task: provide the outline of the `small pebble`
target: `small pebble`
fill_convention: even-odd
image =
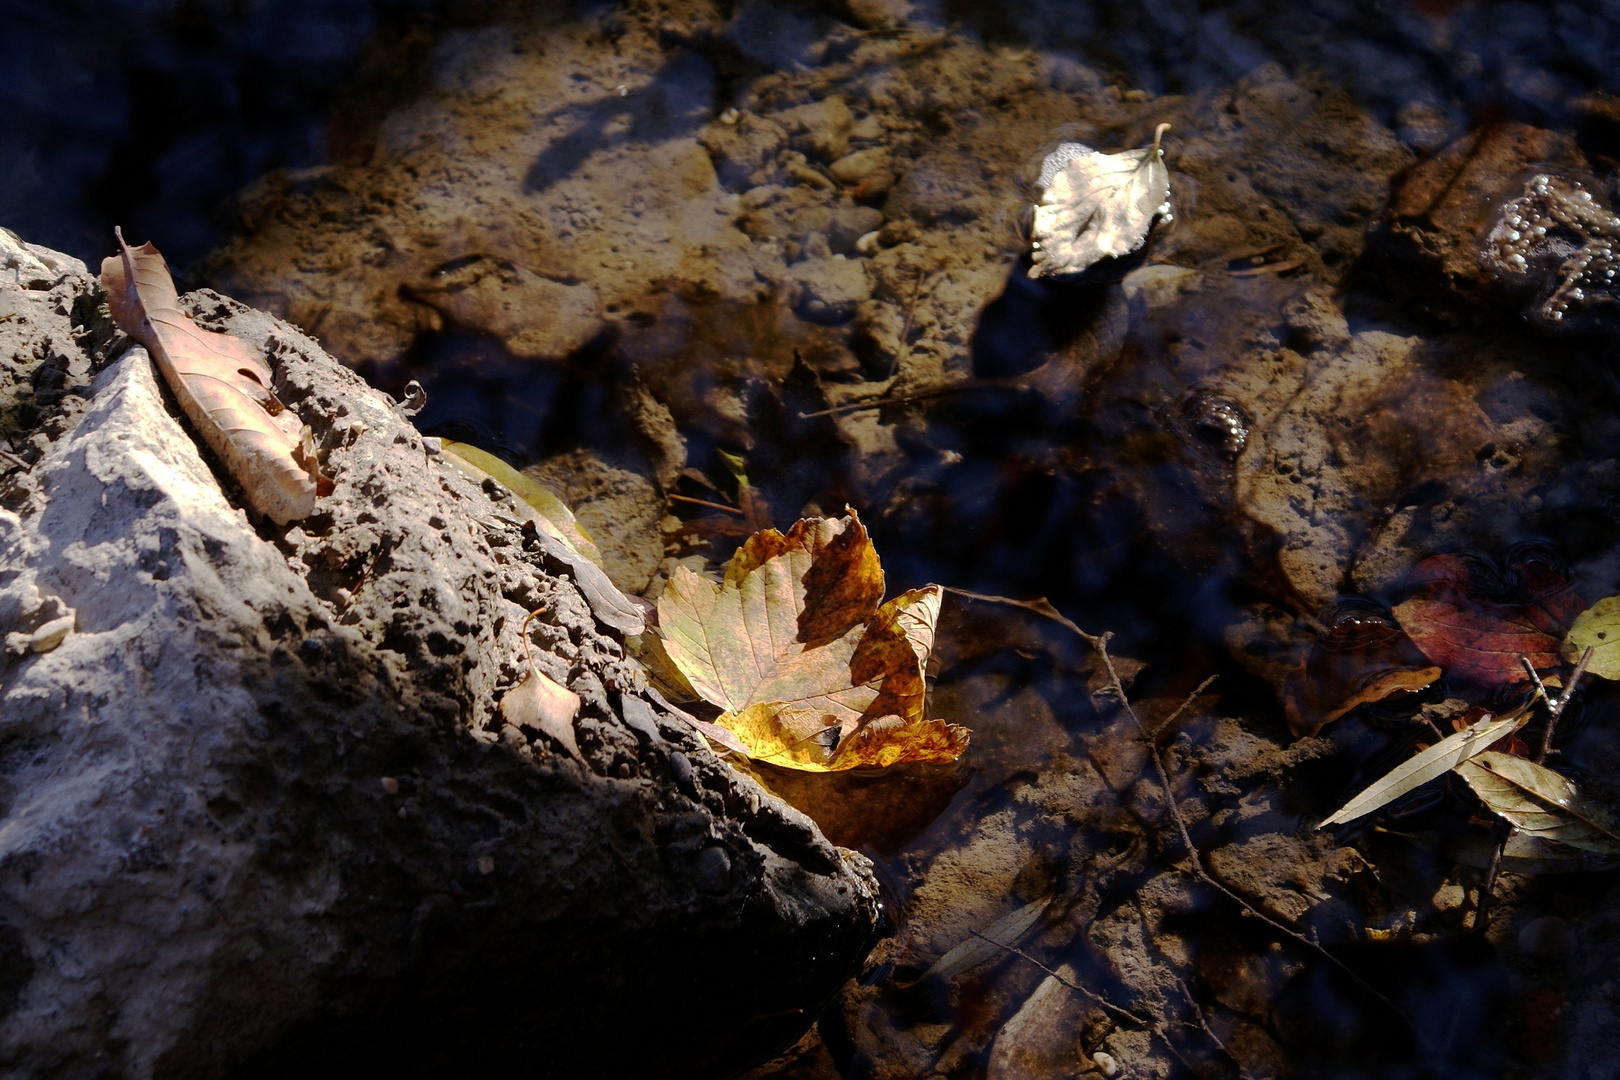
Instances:
[[[428,455],[437,455],[442,453],[442,439],[439,437],[423,437],[423,448]]]
[[[478,858],[477,863],[477,870],[482,875],[487,876],[493,873],[495,868],[495,861],[493,856],[485,855]]]
[[[738,121],[740,114],[736,108],[729,107],[720,113],[718,118],[720,123],[729,126],[735,125]]]
[[[669,760],[671,771],[678,783],[684,784],[691,781],[693,774],[693,768],[687,756],[681,750],[670,753]]]
[[[48,652],[58,647],[74,627],[75,615],[67,614],[47,622],[37,628],[33,633],[30,640],[30,648],[37,653]]]
[[[694,872],[695,884],[699,891],[710,893],[723,893],[730,888],[731,861],[725,849],[719,846],[707,846],[699,852],[694,864]]]
[[[1109,1054],[1103,1051],[1097,1051],[1092,1056],[1092,1061],[1105,1077],[1114,1077],[1119,1071],[1119,1066],[1116,1060]]]
[[[1573,955],[1579,946],[1575,928],[1566,920],[1556,916],[1542,916],[1527,923],[1518,934],[1517,943],[1521,952],[1536,959],[1550,961],[1565,959]]]
[[[871,255],[878,251],[880,232],[875,230],[864,234],[857,239],[854,246],[857,253],[864,255]]]
[[[381,778],[381,785],[385,793],[390,796],[397,795],[400,789],[400,786],[396,778],[386,776]]]

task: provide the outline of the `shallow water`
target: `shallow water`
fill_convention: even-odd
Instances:
[[[1608,6],[1430,3],[1399,10],[1334,4],[752,3],[538,8],[499,4],[108,5],[88,24],[68,6],[15,5],[6,16],[21,63],[0,84],[18,119],[1,137],[0,224],[95,263],[113,224],[158,244],[187,276],[297,321],[386,390],[425,386],[422,430],[475,442],[544,469],[613,546],[621,587],[655,591],[664,556],[721,561],[737,540],[700,519],[740,494],[722,453],[737,455],[778,523],[852,504],[872,528],[893,592],[925,583],[1051,603],[1109,646],[1150,730],[1212,674],[1220,680],[1157,734],[1190,837],[1216,886],[1193,879],[1160,782],[1094,651],[1064,627],[1011,606],[953,596],[942,627],[931,711],[974,729],[974,746],[959,765],[858,777],[766,777],[838,841],[869,854],[891,895],[893,928],[801,1042],[751,1077],[1078,1076],[1106,1052],[1131,1076],[1613,1076],[1620,1040],[1610,971],[1619,927],[1612,872],[1501,875],[1487,926],[1476,917],[1491,829],[1461,784],[1435,786],[1335,835],[1310,826],[1429,737],[1416,706],[1522,698],[1451,675],[1418,696],[1356,710],[1309,739],[1289,735],[1281,695],[1335,599],[1354,593],[1387,614],[1425,556],[1470,550],[1500,562],[1499,594],[1528,589],[1527,540],[1590,602],[1620,590],[1613,302],[1596,295],[1562,327],[1529,315],[1546,291],[1479,270],[1481,231],[1532,170],[1551,164],[1609,197],[1620,152],[1620,13]],[[1043,152],[1074,138],[1111,150],[1146,145],[1157,122],[1174,124],[1166,148],[1176,212],[1142,251],[1067,283],[1027,278],[1027,212]],[[1560,723],[1561,768],[1598,792],[1614,790],[1613,692],[1591,683]],[[1043,914],[1005,951],[949,976],[926,973],[949,950],[1034,903]]]

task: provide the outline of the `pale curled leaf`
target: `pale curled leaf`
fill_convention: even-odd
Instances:
[[[1489,750],[1457,765],[1455,770],[1491,810],[1524,833],[1585,850],[1620,856],[1620,825],[1609,812],[1582,793],[1569,778],[1527,759]]]
[[[1142,247],[1156,218],[1170,218],[1169,178],[1159,141],[1166,126],[1161,124],[1150,147],[1107,155],[1077,143],[1064,143],[1046,159],[1039,182],[1042,189],[1041,201],[1035,206],[1032,227],[1032,265],[1028,272],[1031,277],[1079,273],[1104,258],[1126,255]]]
[[[1586,648],[1591,647],[1594,651],[1586,671],[1603,678],[1613,680],[1620,679],[1620,595],[1601,599],[1577,617],[1565,637],[1560,653],[1562,659],[1572,663],[1577,662]]]
[[[844,519],[805,519],[784,534],[770,529],[750,537],[732,560],[724,582],[712,582],[683,567],[676,570],[659,601],[659,620],[668,655],[702,698],[726,710],[718,722],[736,732],[756,760],[812,771],[884,766],[904,761],[953,761],[966,749],[966,730],[927,720],[923,714],[926,692],[923,669],[931,648],[943,590],[936,586],[913,590],[879,606],[883,591],[883,573],[863,526],[854,514]]]
[[[572,723],[580,707],[579,697],[547,676],[531,664],[523,681],[507,692],[500,702],[499,708],[503,717],[515,726],[535,730],[557,742],[575,759],[584,763],[578,747]]]
[[[1355,820],[1382,807],[1397,798],[1450,771],[1459,764],[1482,752],[1492,744],[1526,724],[1530,714],[1527,707],[1501,717],[1486,717],[1465,729],[1441,740],[1384,775],[1316,827],[1322,828]]]
[[[108,293],[110,309],[119,327],[146,347],[194,428],[241,486],[252,509],[282,525],[312,513],[320,477],[312,459],[304,453],[301,423],[271,393],[271,371],[257,351],[236,337],[205,331],[179,309],[178,295],[162,255],[150,242],[132,250],[119,234],[120,254],[103,260],[101,282]]]

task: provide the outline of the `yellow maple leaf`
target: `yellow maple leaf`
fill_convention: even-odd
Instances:
[[[967,749],[967,729],[925,717],[924,667],[932,647],[943,590],[933,585],[909,591],[883,604],[883,576],[878,556],[854,511],[842,519],[802,519],[784,534],[771,528],[751,536],[731,560],[723,583],[678,567],[657,604],[667,654],[702,698],[726,710],[716,721],[737,734],[755,760],[808,771],[830,771],[924,761],[949,763]]]

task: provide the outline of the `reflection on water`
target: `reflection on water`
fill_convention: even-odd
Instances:
[[[953,598],[941,636],[932,711],[975,730],[961,766],[878,777],[766,777],[841,842],[870,854],[898,904],[894,928],[797,1049],[753,1077],[1071,1077],[1115,1060],[1127,1076],[1608,1076],[1620,1029],[1611,1004],[1615,914],[1610,875],[1501,875],[1481,926],[1480,807],[1458,784],[1439,784],[1338,835],[1310,825],[1434,733],[1420,721],[1463,699],[1502,707],[1518,692],[1443,680],[1422,695],[1354,710],[1308,740],[1289,737],[1278,694],[1342,595],[1384,612],[1410,593],[1409,571],[1425,556],[1549,539],[1588,602],[1620,590],[1620,485],[1612,333],[1599,322],[1564,333],[1521,317],[1555,281],[1508,292],[1477,260],[1478,243],[1533,166],[1612,178],[1620,159],[1620,18],[1606,8],[1431,2],[1394,10],[1329,4],[779,2],[444,10],[383,1],[253,7],[109,5],[83,35],[66,7],[10,4],[19,58],[0,83],[14,120],[1,135],[0,222],[91,260],[114,219],[193,265],[193,277],[299,322],[388,391],[424,383],[423,430],[480,442],[558,477],[584,466],[638,482],[588,491],[599,530],[639,522],[632,550],[714,562],[738,537],[694,520],[749,486],[777,523],[853,503],[870,525],[895,591],[928,581],[1053,603],[1091,632],[1114,631],[1113,656],[1158,749],[1207,880],[1198,879],[1142,739],[1092,650],[1070,631],[1019,609]],[[1113,150],[1142,145],[1168,122],[1176,219],[1135,256],[1068,282],[1028,280],[1026,218],[1041,154],[1065,137]],[[1591,686],[1563,721],[1559,767],[1597,791],[1614,787],[1613,693]],[[992,961],[944,978],[926,972],[945,952],[1035,902],[1044,914]],[[1213,673],[1216,689],[1178,708]]]

